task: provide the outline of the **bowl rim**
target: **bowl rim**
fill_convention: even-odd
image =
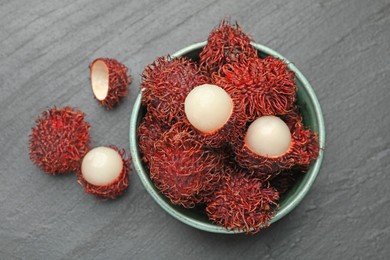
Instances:
[[[147,176],[148,175],[142,166],[142,161],[139,155],[137,137],[137,121],[141,106],[142,91],[140,91],[133,106],[130,122],[129,140],[130,142],[130,150],[133,161],[133,165],[136,172],[145,188],[152,197],[165,211],[178,220],[192,227],[208,232],[226,234],[234,234],[243,233],[243,231],[233,230],[229,230],[211,223],[204,223],[183,214],[175,209],[172,204],[165,201],[160,198],[161,194],[155,191],[152,183]],[[299,192],[283,209],[278,211],[269,224],[273,224],[291,212],[303,199],[309,191],[315,180],[318,175],[323,160],[325,144],[325,126],[321,107],[313,89],[308,81],[305,77],[296,67],[293,63],[277,52],[263,45],[251,42],[251,44],[260,51],[283,60],[287,63],[290,70],[294,71],[295,75],[301,82],[314,106],[315,117],[318,119],[318,135],[320,148],[318,157],[314,164],[311,165],[312,171],[310,177]],[[190,45],[177,51],[171,55],[172,59],[178,57],[205,46],[207,42],[205,41]]]

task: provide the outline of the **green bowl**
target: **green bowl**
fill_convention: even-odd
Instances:
[[[258,49],[259,57],[265,57],[271,55],[285,61],[290,69],[295,72],[298,89],[297,96],[297,103],[300,105],[304,120],[304,124],[310,127],[312,131],[317,132],[319,137],[320,151],[318,159],[313,163],[307,173],[303,175],[291,189],[280,199],[280,206],[276,214],[272,219],[271,224],[281,219],[294,209],[303,199],[308,192],[319,172],[323,156],[325,141],[325,129],[323,117],[320,105],[314,92],[308,81],[298,69],[294,65],[281,55],[273,50],[265,46],[256,43],[252,43],[254,47]],[[171,204],[169,200],[156,188],[141,160],[141,155],[139,149],[137,135],[137,129],[143,116],[145,115],[146,109],[141,104],[142,91],[138,96],[134,105],[130,122],[130,149],[133,160],[133,165],[146,189],[155,201],[167,212],[175,218],[188,225],[198,229],[210,232],[228,234],[243,233],[236,230],[229,230],[211,223],[205,214],[194,209],[186,209],[180,206]],[[185,56],[197,60],[200,52],[207,42],[201,42],[189,46],[178,51],[170,56],[174,57]]]

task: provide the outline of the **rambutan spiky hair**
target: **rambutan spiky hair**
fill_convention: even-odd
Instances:
[[[148,112],[156,119],[170,125],[180,121],[179,119],[185,116],[184,107],[185,98],[194,87],[206,83],[210,80],[200,73],[197,65],[188,58],[184,57],[173,58],[167,57],[159,57],[151,64],[146,67],[142,75],[141,89],[143,90],[142,95],[142,104],[146,107]]]
[[[287,68],[287,64],[281,60],[268,56],[267,58],[261,59],[257,57],[249,59],[239,63],[229,64],[224,65],[221,69],[223,72],[223,76],[215,74],[213,80],[215,84],[223,88],[232,98],[235,104],[241,112],[250,121],[261,116],[268,115],[282,115],[287,113],[294,105],[296,90],[296,86],[293,72]]]
[[[205,196],[213,191],[215,183],[219,181],[220,176],[216,173],[222,164],[224,156],[210,150],[204,149],[201,143],[195,138],[195,134],[188,124],[176,123],[172,128],[161,136],[160,140],[155,143],[154,151],[150,159],[150,176],[159,190],[174,204],[178,204],[188,208],[194,207],[198,203],[202,203]]]
[[[251,38],[241,30],[241,27],[236,23],[232,25],[229,21],[225,19],[210,33],[207,44],[199,55],[201,67],[211,75],[213,73],[217,73],[223,65],[235,62],[241,62],[247,58],[253,57],[257,57],[257,50],[250,44]]]
[[[230,230],[234,230],[243,231],[247,233],[255,233],[268,226],[270,221],[278,206],[277,203],[279,196],[278,192],[270,186],[268,182],[262,182],[258,179],[250,177],[242,172],[232,172],[232,174],[225,175],[221,186],[214,194],[207,206],[205,211],[209,218],[213,222]]]
[[[29,153],[31,161],[48,174],[63,174],[77,169],[82,158],[89,151],[90,125],[84,121],[85,114],[78,110],[68,106],[63,108],[53,108],[43,112],[38,118],[30,136],[29,145]]]

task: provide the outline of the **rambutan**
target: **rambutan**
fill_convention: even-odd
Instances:
[[[154,144],[154,151],[151,156],[149,161],[150,165],[150,176],[159,190],[174,204],[181,205],[186,208],[192,208],[196,204],[204,202],[204,198],[209,196],[214,191],[216,183],[219,182],[220,176],[218,172],[223,164],[224,154],[215,153],[213,150],[204,149],[202,143],[196,138],[196,134],[192,128],[188,125],[183,123],[175,123],[170,130],[162,134],[161,138]]]
[[[85,114],[78,110],[68,106],[63,108],[53,108],[43,112],[38,118],[30,136],[29,145],[29,154],[31,161],[48,174],[63,174],[77,169],[81,160],[89,149],[90,125],[84,121]]]
[[[270,181],[272,187],[273,187],[278,191],[280,195],[284,194],[292,188],[296,182],[297,179],[303,172],[295,170],[287,170],[283,171],[277,176]]]
[[[124,193],[128,186],[131,157],[127,158],[124,150],[121,150],[115,146],[109,146],[107,147],[98,147],[91,150],[85,155],[80,166],[77,170],[78,183],[84,187],[87,193],[91,194],[103,199],[115,199]]]
[[[232,133],[234,128],[236,113],[234,113],[234,106],[231,97],[221,88],[215,85],[207,84],[203,84],[203,85],[195,87],[187,96],[185,100],[185,114],[190,124],[198,131],[204,142],[205,146],[210,147],[217,148],[222,146],[228,142],[232,136]]]
[[[199,55],[201,67],[210,74],[218,72],[223,65],[235,62],[241,62],[248,58],[257,57],[257,50],[250,44],[251,38],[241,30],[240,26],[236,23],[232,25],[228,20],[223,20],[218,27],[215,28],[210,34],[208,38],[207,44]]]
[[[243,231],[247,233],[255,233],[268,226],[270,221],[278,206],[277,202],[279,198],[279,193],[266,182],[261,182],[259,179],[247,176],[244,172],[235,172],[232,174],[225,175],[221,186],[214,194],[210,201],[207,205],[205,210],[207,215],[211,221],[230,230],[234,230]]]
[[[284,120],[271,116],[263,117],[263,118],[275,120],[284,122],[287,126],[289,131],[287,135],[282,123],[275,125],[271,122],[265,120],[265,124],[259,124],[257,129],[254,129],[254,138],[248,137],[249,129],[246,133],[235,140],[233,145],[236,156],[237,163],[242,167],[251,170],[257,170],[274,175],[279,174],[281,170],[290,169],[295,166],[308,167],[310,163],[318,157],[318,142],[317,135],[304,127],[300,120],[300,116],[295,114],[295,112],[290,111],[288,116],[284,116]],[[260,140],[255,141],[255,144],[248,144],[252,139],[256,139],[255,133]],[[261,149],[252,148],[257,145],[264,147]],[[254,122],[253,125],[258,120],[262,120],[262,116]],[[283,137],[280,137],[279,133],[283,134]]]
[[[103,106],[108,109],[112,109],[114,106],[120,102],[120,99],[128,95],[129,91],[128,87],[131,83],[132,80],[130,75],[127,74],[128,70],[126,66],[114,59],[104,58],[98,58],[91,63],[90,68],[90,74],[92,89],[94,95],[99,104]]]
[[[289,127],[294,139],[296,139],[296,143],[298,144],[297,149],[293,150],[292,156],[295,158],[295,166],[294,168],[305,171],[308,169],[312,161],[313,161],[318,157],[319,153],[319,149],[318,134],[312,131],[308,128],[304,126],[302,117],[297,106],[286,114],[280,117],[287,123]]]
[[[148,112],[155,118],[166,123],[166,124],[171,125],[181,120],[184,115],[184,101],[189,92],[196,86],[206,83],[210,80],[200,73],[197,65],[188,58],[184,57],[172,58],[168,56],[158,58],[144,69],[142,76],[141,89],[143,90],[142,95],[142,104],[146,107]]]
[[[296,86],[294,79],[294,73],[286,67],[288,65],[279,59],[269,56],[264,59],[256,57],[240,62],[230,64],[226,64],[220,69],[223,71],[222,75],[218,74],[213,74],[213,82],[227,91],[232,98],[235,104],[248,121],[252,121],[260,116],[269,115],[281,115],[285,114],[292,109],[295,100]]]
[[[169,126],[168,126],[152,117],[151,113],[147,112],[143,118],[137,130],[138,142],[140,151],[142,155],[142,161],[147,165],[149,165],[150,156],[152,155],[155,148],[155,143],[159,140],[161,136],[165,131],[169,130]]]

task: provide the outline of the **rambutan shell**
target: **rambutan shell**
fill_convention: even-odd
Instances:
[[[137,130],[138,142],[140,151],[142,155],[142,161],[149,167],[150,156],[152,155],[155,148],[155,144],[160,138],[162,134],[166,131],[170,129],[170,127],[158,120],[152,117],[151,113],[147,112],[143,118]]]
[[[287,68],[287,64],[281,60],[269,56],[264,59],[256,57],[248,59],[244,61],[225,65],[220,68],[224,72],[220,74],[213,74],[213,83],[223,88],[232,98],[236,106],[242,114],[242,120],[251,121],[261,116],[268,115],[281,115],[285,114],[292,109],[294,104],[296,91],[296,85],[294,79],[294,73]]]
[[[257,50],[250,44],[251,38],[241,30],[241,27],[236,23],[232,25],[229,21],[225,19],[209,35],[206,46],[203,49],[199,56],[202,69],[210,75],[214,73],[224,73],[220,69],[223,65],[235,62],[241,62],[246,59],[252,57],[257,57]]]
[[[29,154],[31,161],[35,164],[42,170],[48,174],[56,175],[57,174],[64,174],[77,169],[82,158],[89,151],[90,133],[89,135],[90,125],[84,120],[85,114],[77,109],[68,106],[63,108],[53,108],[43,112],[36,120],[36,124],[32,129],[29,142]]]
[[[200,73],[198,66],[188,58],[184,57],[172,58],[167,56],[157,58],[154,62],[146,67],[143,72],[141,85],[142,93],[142,104],[146,107],[148,112],[156,119],[172,126],[175,122],[180,122],[185,115],[184,108],[184,101],[189,92],[196,86],[210,82],[209,78]]]
[[[223,154],[216,153],[211,150],[205,149],[196,137],[194,131],[187,124],[181,123],[176,123],[169,131],[165,132],[155,144],[155,149],[150,159],[150,177],[154,182],[156,187],[174,204],[181,205],[186,208],[191,208],[199,203],[203,203],[205,199],[214,191],[216,183],[219,182],[220,177],[217,173],[221,166],[224,158]]]
[[[128,68],[124,65],[118,61],[114,59],[104,58],[98,58],[93,61],[90,66],[91,82],[93,93],[95,97],[99,104],[107,109],[111,109],[120,102],[120,100],[128,95],[129,91],[128,87],[131,83],[132,79],[130,75],[128,75]]]
[[[113,149],[118,152],[122,159],[123,165],[122,169],[118,177],[113,181],[109,184],[100,186],[94,185],[85,180],[82,174],[81,169],[81,162],[76,172],[79,184],[84,187],[86,193],[91,194],[103,200],[108,199],[115,199],[122,195],[127,190],[129,182],[129,175],[131,171],[131,158],[127,157],[124,150],[112,145],[106,146]]]
[[[249,176],[244,173],[232,169],[230,174],[225,175],[221,185],[207,205],[205,211],[210,220],[219,225],[224,227],[229,230],[235,230],[242,231],[246,233],[255,233],[268,226],[278,206],[277,202],[279,198],[279,193],[266,182],[261,182],[261,180]]]
[[[279,193],[281,195],[282,195],[286,193],[295,185],[297,180],[304,172],[294,169],[290,169],[288,170],[282,171],[281,173],[271,180],[270,181],[271,186],[275,188]]]

